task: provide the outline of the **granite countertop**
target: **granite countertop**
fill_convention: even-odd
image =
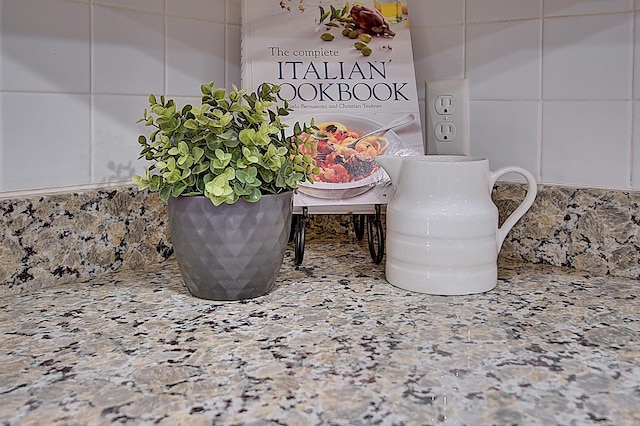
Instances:
[[[553,267],[501,262],[498,287],[485,294],[469,296],[429,296],[398,289],[384,281],[384,264],[374,265],[364,242],[347,239],[334,244],[321,238],[307,240],[303,265],[295,267],[290,249],[274,290],[266,296],[243,302],[211,302],[189,296],[173,260],[143,271],[121,272],[87,281],[0,298],[0,329],[3,350],[0,354],[0,425],[35,424],[150,424],[197,425],[201,424],[358,425],[362,424],[531,425],[640,424],[640,332],[639,285],[631,279],[605,277]]]

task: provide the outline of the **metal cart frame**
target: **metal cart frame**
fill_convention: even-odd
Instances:
[[[371,213],[359,213],[351,214],[355,235],[358,240],[362,240],[366,228],[369,252],[374,263],[379,264],[382,260],[384,256],[384,248],[385,244],[384,233],[381,217],[382,204],[375,204]],[[301,266],[304,256],[305,236],[308,219],[309,211],[308,207],[304,206],[298,212],[294,212],[291,226],[290,241],[294,240],[295,264]]]

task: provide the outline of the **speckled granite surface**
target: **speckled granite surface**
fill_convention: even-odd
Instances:
[[[140,192],[130,186],[116,189],[31,197],[20,199],[0,199],[0,295],[15,294],[31,290],[80,280],[122,269],[135,269],[162,262],[172,255],[173,249],[169,238],[165,204],[154,194]]]
[[[529,262],[569,267],[591,272],[640,279],[640,192],[548,186],[541,186],[534,204],[530,210],[516,225],[507,236],[501,254],[506,257]],[[524,196],[524,185],[502,183],[496,186],[494,199],[501,213],[510,212]]]
[[[639,287],[634,280],[601,276],[541,265],[502,263],[497,288],[483,295],[447,297],[423,295],[396,289],[383,280],[384,265],[373,265],[365,243],[346,238],[337,243],[312,237],[307,243],[304,265],[295,268],[290,250],[274,290],[264,297],[242,302],[210,302],[188,296],[173,260],[138,271],[123,271],[89,281],[0,298],[0,425],[73,425],[132,424],[188,425],[370,425],[640,425],[640,333]]]
[[[155,194],[142,193],[128,186],[114,189],[65,194],[36,196],[20,199],[0,198],[0,296],[8,295],[85,279],[120,270],[142,268],[162,262],[171,257],[173,251],[167,227],[166,207]],[[575,268],[604,275],[640,278],[640,219],[639,215],[640,192],[541,186],[533,207],[514,227],[507,236],[500,255],[504,258]],[[310,232],[333,234],[353,234],[351,217],[338,215],[311,215]],[[502,216],[511,211],[523,196],[523,185],[499,182],[493,194]]]

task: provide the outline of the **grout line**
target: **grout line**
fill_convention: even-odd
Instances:
[[[638,29],[636,26],[637,19],[640,15],[636,12],[632,12],[632,27],[630,44],[631,42],[631,69],[630,74],[631,78],[630,91],[630,97],[631,101],[630,108],[629,132],[630,140],[629,146],[628,167],[629,176],[628,177],[628,183],[629,187],[633,187],[634,179],[634,156],[635,152],[634,147],[634,133],[636,130],[636,125],[634,121],[636,109],[635,94],[636,80],[635,82],[636,64],[635,57],[639,53],[635,42],[637,38],[637,33]]]
[[[463,56],[462,60],[463,72],[463,78],[468,78],[467,73],[467,48],[468,44],[467,35],[467,0],[463,0],[463,20],[462,27],[463,35],[462,33],[463,39]],[[426,93],[425,96],[426,98]]]
[[[544,76],[543,72],[544,68],[544,30],[545,26],[544,9],[544,0],[540,3],[540,29],[539,52],[539,89],[538,96],[539,100],[538,107],[538,124],[537,147],[538,162],[537,166],[538,178],[539,182],[543,181],[543,154],[544,148],[543,141],[544,119],[544,102],[543,98]]]
[[[228,1],[230,0],[225,0],[224,5],[224,72],[224,86],[227,90],[230,87],[229,82],[229,59],[228,55],[229,47],[229,36],[228,15]]]
[[[168,66],[169,68],[168,59],[168,26],[167,5],[167,0],[164,0],[163,11],[163,22],[164,44],[163,55],[164,65],[163,69],[164,71],[163,80],[164,94],[168,93]]]
[[[92,3],[88,5],[89,7],[89,98],[90,102],[89,107],[89,169],[89,182],[93,183],[94,179],[95,142],[94,134],[95,126],[95,118],[94,79],[94,6]]]

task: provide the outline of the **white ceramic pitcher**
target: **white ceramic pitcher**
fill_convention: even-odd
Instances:
[[[493,289],[497,283],[497,257],[506,235],[514,225],[532,205],[537,193],[536,181],[528,171],[518,167],[504,167],[492,173],[487,159],[475,157],[439,155],[421,156],[382,156],[375,158],[390,177],[396,192],[386,209],[387,237],[386,280],[393,285],[407,290],[438,295],[457,295],[479,293]],[[526,198],[498,228],[498,210],[491,198],[492,188],[499,177],[510,172],[521,174],[529,182]]]

